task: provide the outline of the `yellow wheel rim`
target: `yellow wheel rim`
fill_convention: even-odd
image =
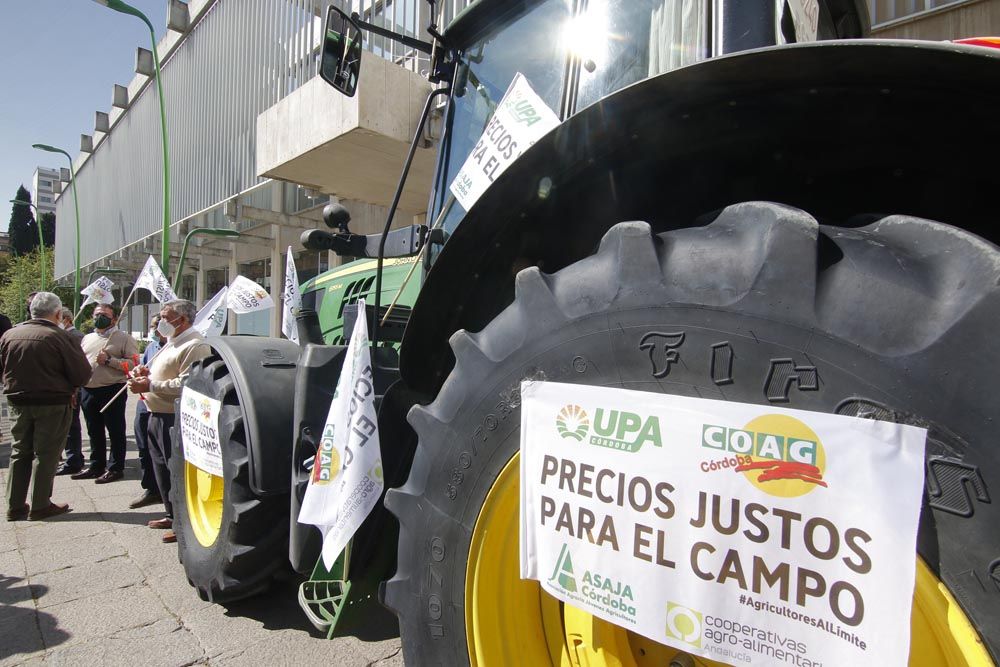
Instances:
[[[215,543],[220,531],[223,510],[224,490],[224,480],[220,477],[208,473],[185,461],[185,494],[189,520],[196,538],[202,546],[208,547]]]
[[[519,455],[515,455],[502,471],[487,496],[473,531],[466,573],[465,616],[469,656],[472,667],[504,667],[515,664],[569,667],[641,667],[667,665],[683,653],[652,641],[561,602],[545,593],[536,582],[519,579]],[[910,667],[977,667],[994,665],[978,635],[953,597],[919,557],[911,625]],[[689,655],[681,664],[708,666],[724,664]]]

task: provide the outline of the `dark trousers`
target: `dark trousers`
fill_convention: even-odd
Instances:
[[[142,471],[141,486],[145,490],[159,493],[159,488],[157,485],[154,473],[153,465],[150,457],[147,432],[150,413],[146,410],[136,411],[134,423],[134,432]]]
[[[49,507],[54,477],[58,465],[59,455],[64,445],[71,418],[71,409],[69,405],[29,405],[21,406],[10,404],[10,413],[12,420],[11,434],[12,440],[9,469],[7,479],[7,498],[8,512],[21,511],[27,497],[29,482],[31,482],[31,509],[36,511]]]
[[[84,459],[82,451],[82,432],[80,418],[80,407],[78,402],[76,407],[72,409],[72,419],[64,450],[65,458],[64,464],[66,468],[74,470],[82,470],[84,463]]]
[[[125,385],[121,383],[93,389],[81,388],[81,404],[90,440],[90,468],[100,470],[123,471],[126,451],[126,421],[125,416],[127,396],[124,392],[102,413],[101,408]],[[107,458],[107,441],[105,429],[110,439],[111,451],[110,462]]]
[[[170,430],[174,424],[175,417],[174,413],[159,413],[153,412],[149,414],[148,429],[148,449],[151,460],[157,486],[164,503],[167,517],[173,518],[172,504],[170,496],[171,485],[168,464],[171,454],[171,447]]]

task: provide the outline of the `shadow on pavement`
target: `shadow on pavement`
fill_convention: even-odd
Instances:
[[[93,521],[102,521],[127,525],[145,526],[148,521],[162,518],[164,514],[163,510],[155,511],[90,512],[74,511],[71,504],[71,512],[45,520],[46,523]]]
[[[32,591],[22,578],[6,576],[0,572],[0,660],[21,654],[30,654],[65,642],[71,635],[58,628],[58,620],[50,614],[36,610],[32,607],[16,607],[11,605],[32,599]],[[48,591],[46,586],[35,586],[35,592],[40,595]],[[46,645],[42,641],[43,635],[46,639]]]

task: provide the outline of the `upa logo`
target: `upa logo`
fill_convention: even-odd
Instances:
[[[578,405],[570,404],[565,406],[560,410],[556,419],[556,426],[561,437],[581,441],[586,437],[589,431],[590,424],[588,415],[584,409]]]
[[[702,431],[702,446],[727,456],[739,464],[731,466],[735,472],[743,474],[754,486],[770,495],[785,498],[802,496],[829,484],[822,478],[826,468],[825,450],[818,436],[808,425],[796,418],[779,414],[769,414],[755,418],[741,428],[704,424]]]
[[[560,588],[573,593],[577,592],[577,587],[570,552],[567,544],[564,543],[562,547],[554,569],[549,581],[555,581]]]
[[[590,444],[631,453],[635,453],[647,442],[657,447],[663,447],[659,419],[656,415],[645,416],[634,413],[612,409],[596,408],[593,427],[594,435],[590,437]]]
[[[669,601],[666,606],[666,612],[665,629],[667,637],[675,639],[695,648],[700,648],[703,629],[703,614],[688,607]]]

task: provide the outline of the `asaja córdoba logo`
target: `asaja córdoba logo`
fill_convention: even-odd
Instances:
[[[556,427],[561,437],[571,439],[582,442],[589,432],[590,424],[589,418],[585,410],[578,405],[570,404],[563,407],[559,412],[556,419]]]

